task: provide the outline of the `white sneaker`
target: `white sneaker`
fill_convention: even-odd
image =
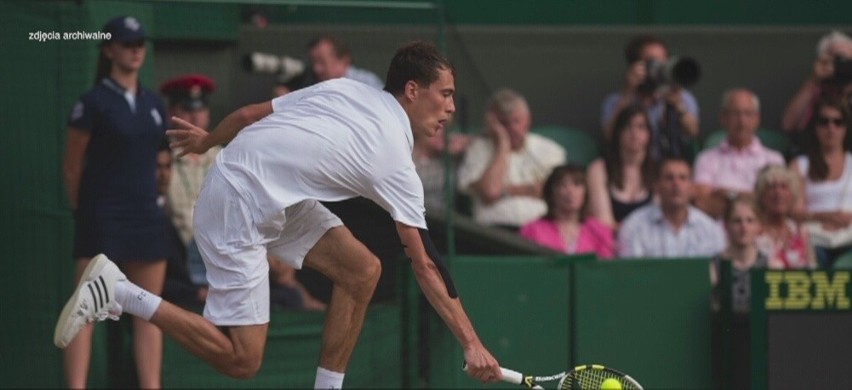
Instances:
[[[125,275],[120,271],[118,267],[103,254],[99,254],[92,259],[83,274],[75,292],[64,307],[56,324],[54,335],[54,344],[60,348],[65,348],[76,336],[81,329],[88,323],[107,319],[118,320],[122,310],[121,306],[116,302],[115,289],[116,282],[127,280]]]

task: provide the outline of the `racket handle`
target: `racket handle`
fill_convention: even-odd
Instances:
[[[509,383],[518,385],[522,384],[523,380],[523,375],[519,372],[506,368],[500,367],[501,372],[502,376],[502,381]],[[467,371],[467,365],[465,361],[463,364],[463,371]]]
[[[518,385],[522,384],[523,380],[523,375],[519,372],[509,369],[501,367],[500,369],[502,374],[502,380],[505,382]]]

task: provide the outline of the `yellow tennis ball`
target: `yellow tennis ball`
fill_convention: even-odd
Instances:
[[[622,388],[621,384],[617,379],[613,378],[610,378],[603,381],[600,388],[602,390],[621,390]]]

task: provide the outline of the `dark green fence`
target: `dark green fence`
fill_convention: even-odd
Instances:
[[[548,258],[534,257],[497,258],[491,257],[458,257],[453,260],[453,271],[463,301],[483,341],[502,365],[524,371],[533,371],[544,375],[558,372],[573,364],[601,363],[627,372],[647,388],[712,388],[710,341],[710,290],[707,261],[695,259],[597,262],[587,257]],[[437,387],[475,387],[479,384],[461,373],[462,353],[446,330],[434,342],[438,351],[430,360],[430,385]],[[440,321],[432,316],[435,328],[441,326]]]

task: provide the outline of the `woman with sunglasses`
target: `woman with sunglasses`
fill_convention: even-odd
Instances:
[[[804,219],[821,224],[823,230],[839,232],[852,227],[852,153],[850,153],[850,143],[849,130],[851,121],[848,109],[839,99],[819,100],[814,109],[815,115],[806,137],[806,155],[797,158],[791,162],[791,168],[800,174],[804,183],[804,203],[800,205]],[[837,257],[850,250],[852,246],[846,245],[840,248],[815,248],[821,266],[831,266]]]
[[[115,261],[132,282],[157,295],[161,293],[165,272],[166,241],[164,216],[158,206],[155,176],[157,149],[164,140],[167,119],[163,104],[157,94],[140,86],[139,75],[146,53],[145,43],[146,35],[138,20],[128,15],[111,19],[102,30],[110,36],[100,46],[94,87],[83,94],[75,104],[69,117],[63,171],[66,188],[75,223],[73,256],[77,282],[95,254],[103,253]],[[162,348],[162,334],[156,326],[134,317],[133,330],[134,351],[140,388],[159,388]],[[64,351],[64,366],[68,388],[86,388],[93,328],[90,323]]]

